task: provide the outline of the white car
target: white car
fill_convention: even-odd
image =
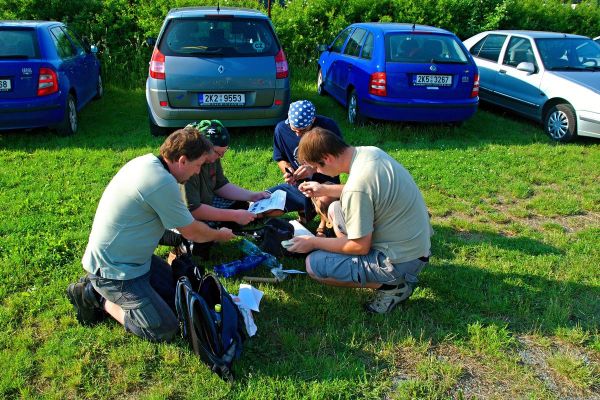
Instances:
[[[525,31],[505,31],[500,30],[480,33],[463,42],[473,56],[480,72],[480,99],[511,110],[543,123],[546,133],[554,140],[564,142],[571,140],[578,135],[600,138],[600,44],[587,37],[577,35],[549,32]]]

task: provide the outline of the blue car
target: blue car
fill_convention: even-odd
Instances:
[[[341,31],[330,46],[320,45],[321,54],[318,63],[317,90],[319,94],[328,93],[347,108],[348,121],[353,124],[362,123],[368,118],[394,121],[459,123],[469,118],[476,112],[478,104],[479,80],[478,69],[472,57],[462,43],[453,33],[438,28],[411,24],[389,23],[356,23]]]
[[[96,57],[97,49],[83,41],[71,30],[62,23],[42,21],[0,21],[0,130],[7,130],[44,127],[54,127],[60,135],[68,136],[76,133],[78,126],[78,113],[91,99],[101,97],[103,93],[100,63]]]

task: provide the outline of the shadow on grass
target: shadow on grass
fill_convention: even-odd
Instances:
[[[279,295],[264,298],[260,314],[256,315],[260,334],[248,342],[246,351],[238,367],[238,375],[248,377],[264,375],[292,378],[296,380],[328,382],[377,373],[390,367],[378,353],[409,338],[436,343],[448,339],[469,341],[469,325],[476,324],[506,326],[514,336],[535,331],[552,334],[560,327],[580,326],[584,329],[598,330],[600,314],[600,290],[592,285],[563,279],[560,270],[551,272],[529,271],[521,267],[519,254],[524,258],[563,255],[559,249],[536,240],[522,237],[510,238],[489,232],[471,231],[460,231],[438,226],[431,265],[422,273],[420,286],[413,297],[388,315],[369,315],[361,309],[372,293],[368,290],[336,288],[318,284],[306,277],[294,277],[273,288]],[[490,245],[499,248],[496,254],[506,251],[520,253],[515,257],[488,265],[475,259],[472,265],[457,261],[452,252],[464,246],[486,247]]]

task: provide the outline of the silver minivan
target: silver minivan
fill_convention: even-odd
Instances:
[[[174,9],[168,13],[158,36],[150,62],[148,78],[146,84],[146,95],[151,133],[156,136],[166,134],[191,122],[204,119],[219,119],[226,127],[263,126],[274,125],[285,118],[289,106],[290,92],[288,63],[269,18],[257,10],[221,7],[191,7]]]

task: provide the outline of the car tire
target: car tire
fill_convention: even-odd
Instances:
[[[69,136],[73,135],[77,132],[78,126],[78,120],[77,105],[75,97],[71,94],[68,94],[65,106],[65,111],[63,119],[57,126],[56,130],[59,136]]]
[[[324,88],[323,83],[322,74],[322,70],[319,68],[317,76],[317,93],[319,96],[323,96],[327,94]]]
[[[577,136],[576,115],[572,106],[567,103],[562,103],[554,106],[545,114],[544,123],[545,132],[555,141],[565,143],[571,141]]]
[[[353,125],[363,125],[366,121],[366,117],[362,116],[360,110],[358,106],[358,98],[355,90],[353,90],[348,97],[347,108],[347,114],[348,122]]]
[[[152,136],[160,137],[161,136],[166,136],[170,133],[170,129],[161,127],[155,124],[153,120],[149,117],[149,122],[150,132]]]
[[[96,94],[94,98],[95,99],[99,99],[103,97],[104,91],[102,79],[100,73],[98,76],[97,88],[96,89]]]

